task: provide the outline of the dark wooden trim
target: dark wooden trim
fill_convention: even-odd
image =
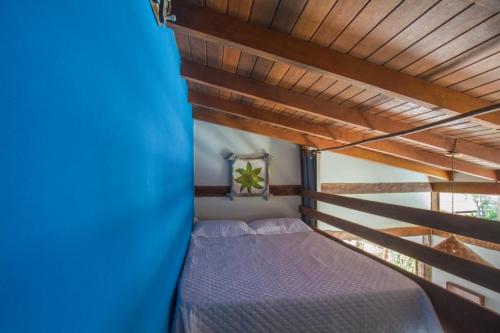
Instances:
[[[427,182],[407,182],[405,183],[321,183],[321,192],[332,194],[362,194],[385,193],[401,193],[424,192],[431,192],[431,185]]]
[[[495,291],[500,292],[500,270],[493,267],[484,265],[426,246],[410,241],[345,220],[305,207],[301,207],[301,212],[305,215],[311,217],[380,245],[409,256],[473,282]]]
[[[195,197],[225,197],[230,190],[230,186],[195,186]],[[270,185],[271,195],[276,196],[296,196],[300,195],[301,189],[301,185]]]
[[[303,196],[339,206],[393,219],[431,228],[482,240],[495,243],[500,243],[500,224],[488,220],[453,214],[433,211],[397,205],[377,202],[319,192],[303,191]]]
[[[500,182],[455,182],[453,190],[456,193],[473,194],[496,195],[500,195]],[[432,191],[437,192],[444,192],[448,193],[452,192],[452,188],[451,183],[447,182],[431,182]]]
[[[315,229],[315,231],[328,238],[352,250],[368,257],[399,272],[417,283],[426,293],[431,301],[445,331],[449,333],[460,332],[500,332],[500,315],[488,309],[469,301],[466,299],[450,292],[443,288],[431,282],[404,270],[358,248],[340,240],[330,235],[319,229]]]
[[[450,182],[404,182],[399,183],[321,183],[321,192],[332,194],[362,194],[385,193],[401,193],[424,192],[443,192],[448,193],[452,191],[452,187]],[[500,195],[500,183],[496,182],[455,182],[454,189],[454,193],[475,194],[496,195]]]

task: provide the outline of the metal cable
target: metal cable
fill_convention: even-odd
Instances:
[[[500,103],[473,110],[459,115],[444,119],[421,126],[399,132],[391,133],[358,141],[351,143],[339,146],[335,146],[326,148],[318,149],[320,151],[331,150],[335,151],[371,142],[379,141],[395,137],[403,136],[431,129],[454,121],[465,119],[498,111],[500,110]]]

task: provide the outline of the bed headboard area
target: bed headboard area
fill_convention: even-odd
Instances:
[[[198,219],[239,219],[248,220],[279,216],[298,217],[299,213],[297,208],[300,203],[301,174],[300,167],[300,146],[267,137],[200,121],[195,121],[194,147],[195,151],[195,214]],[[271,195],[268,201],[261,196],[243,197],[236,197],[232,200],[226,195],[229,193],[231,184],[229,156],[233,153],[244,155],[253,154],[260,154],[268,152],[271,156],[269,171],[270,189]]]

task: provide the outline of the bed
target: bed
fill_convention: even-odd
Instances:
[[[443,332],[428,297],[417,284],[399,273],[343,246],[305,227],[304,230],[266,234],[253,231],[236,235],[226,235],[215,237],[192,236],[183,271],[179,281],[178,296],[172,332]]]

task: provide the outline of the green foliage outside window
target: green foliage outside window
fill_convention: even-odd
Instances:
[[[476,212],[470,213],[470,216],[486,219],[493,220],[498,220],[498,216],[499,204],[489,196],[472,195],[472,199],[476,207]]]
[[[414,274],[417,274],[417,269],[418,261],[413,258],[407,256],[402,254],[383,247],[371,242],[364,240],[354,240],[350,241],[345,241],[365,251],[389,262],[405,270]]]
[[[389,257],[388,261],[401,268],[409,272],[414,273],[416,274],[417,270],[417,261],[413,258],[409,257],[393,251],[390,251],[393,253]]]

